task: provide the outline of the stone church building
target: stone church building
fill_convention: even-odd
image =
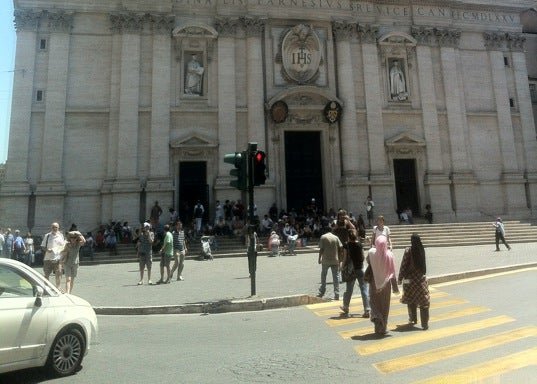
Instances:
[[[1,224],[43,230],[55,219],[67,227],[72,221],[87,231],[114,219],[135,224],[147,217],[155,200],[165,209],[202,201],[211,217],[215,202],[247,197],[229,186],[231,165],[224,163],[224,154],[245,150],[249,141],[268,153],[268,183],[256,188],[255,201],[261,215],[275,202],[279,209],[301,208],[313,199],[324,209],[344,207],[356,214],[365,213],[364,202],[369,194],[375,202],[375,212],[395,221],[397,211],[410,207],[417,216],[430,204],[436,221],[492,220],[496,215],[516,219],[537,218],[537,142],[528,72],[526,43],[521,16],[536,3],[528,0],[387,0],[381,1],[315,0],[14,0],[17,43],[9,148],[5,179],[0,190]]]

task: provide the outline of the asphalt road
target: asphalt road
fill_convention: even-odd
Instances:
[[[64,379],[49,379],[36,369],[0,376],[1,383],[67,382],[72,383],[146,383],[150,382],[197,383],[324,383],[336,381],[362,381],[372,383],[415,383],[458,371],[469,380],[489,377],[487,382],[502,383],[533,382],[537,365],[535,345],[537,334],[535,295],[537,291],[536,268],[481,278],[433,286],[430,330],[425,332],[418,327],[397,327],[406,323],[406,308],[397,302],[397,297],[392,301],[390,335],[380,340],[372,335],[373,328],[370,322],[358,318],[342,319],[338,315],[337,303],[323,303],[310,306],[268,311],[204,315],[100,316],[100,341],[86,358],[82,369],[76,376]],[[454,382],[453,377],[440,377],[427,382]],[[361,304],[357,297],[350,310],[360,312]]]

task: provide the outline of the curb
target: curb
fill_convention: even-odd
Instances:
[[[214,302],[209,302],[175,305],[151,306],[125,307],[92,307],[97,315],[145,315],[168,314],[216,314],[232,312],[260,311],[305,305],[326,302],[327,300],[313,296],[301,294],[269,298],[255,298],[222,300]],[[502,267],[476,270],[436,276],[428,278],[428,283],[431,285],[477,277],[492,274],[534,267],[537,267],[537,261],[532,263],[520,264]]]

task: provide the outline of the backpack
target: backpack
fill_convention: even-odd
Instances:
[[[15,240],[14,245],[14,250],[18,252],[22,250],[23,246],[22,245],[22,238],[19,237]]]

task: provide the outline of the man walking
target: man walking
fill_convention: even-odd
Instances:
[[[175,271],[177,268],[177,281],[181,281],[184,280],[182,273],[184,266],[184,261],[186,254],[187,249],[185,241],[185,236],[182,225],[181,221],[177,221],[175,224],[175,229],[172,234],[173,240],[173,254],[174,264],[171,270],[170,279],[172,278]]]
[[[198,200],[197,203],[194,208],[193,215],[195,219],[196,231],[197,235],[201,235],[202,221],[204,212],[204,208],[200,200]]]
[[[147,272],[148,284],[152,285],[151,277],[152,255],[152,245],[154,241],[154,233],[150,231],[151,226],[147,221],[143,225],[141,233],[138,238],[137,247],[137,251],[139,260],[140,280],[137,285],[142,285],[143,283],[144,271],[147,266]]]
[[[15,230],[15,234],[13,244],[13,258],[16,260],[26,264],[28,265],[30,264],[26,261],[25,250],[26,252],[26,247],[23,239],[20,234],[20,230],[16,229],[18,230]]]
[[[339,281],[338,277],[339,265],[340,260],[339,255],[343,249],[343,245],[337,236],[331,232],[327,232],[326,234],[322,235],[319,241],[319,256],[318,263],[322,265],[321,278],[321,284],[319,291],[318,297],[323,297],[326,291],[326,278],[328,269],[331,269],[334,289],[334,300],[339,300]]]
[[[160,265],[160,279],[156,284],[169,284],[171,276],[170,271],[170,262],[173,255],[173,237],[170,231],[170,227],[168,224],[164,226],[165,234],[162,247],[159,252],[161,256]],[[164,269],[166,269],[167,277],[166,281],[163,279],[164,275]]]

